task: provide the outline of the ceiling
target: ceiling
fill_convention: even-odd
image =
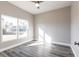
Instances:
[[[45,1],[41,3],[40,4],[40,9],[37,9],[33,2],[29,1],[9,1],[9,3],[10,3],[28,12],[34,15],[37,14],[43,13],[49,11],[61,8],[65,7],[70,6],[72,2],[70,1]]]

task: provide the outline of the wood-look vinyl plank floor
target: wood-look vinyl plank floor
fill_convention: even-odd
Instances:
[[[29,45],[26,43],[24,44],[11,49],[9,49],[0,53],[0,57],[74,57],[74,55],[70,47],[60,45],[54,44],[50,44],[46,43],[42,44],[37,45],[39,44],[28,46]],[[34,43],[36,42],[32,42],[33,45],[33,43]],[[31,44],[31,42],[30,43],[29,44]]]

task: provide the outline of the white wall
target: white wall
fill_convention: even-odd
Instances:
[[[36,15],[35,16],[35,38],[38,39],[38,27],[40,27],[44,32],[45,30],[45,34],[46,33],[52,38],[52,42],[56,42],[66,44],[70,44],[70,7],[67,7],[63,8],[51,11],[44,13]]]
[[[26,12],[23,10],[7,2],[1,2],[0,0],[0,16],[2,14],[15,17],[18,18],[25,19],[29,21],[30,28],[29,29],[29,37],[26,39],[19,40],[15,40],[3,43],[4,42],[0,42],[0,50],[1,52],[4,48],[4,50],[17,45],[22,43],[27,42],[30,40],[33,40],[33,15],[27,12]],[[13,20],[12,19],[12,21],[13,21]],[[1,40],[1,39],[0,38],[0,40]]]
[[[74,43],[75,41],[79,42],[79,2],[77,1],[78,2],[73,2],[72,6],[71,7],[71,43],[73,51],[76,57],[77,55],[79,58],[79,46],[76,45],[75,47]]]

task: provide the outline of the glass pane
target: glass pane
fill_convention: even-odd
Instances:
[[[1,21],[2,25],[1,23],[2,27],[1,26],[2,30],[2,42],[4,42],[13,40],[17,39],[17,34],[16,36],[17,28],[16,30],[17,26],[17,19],[16,18],[4,15],[1,15]]]
[[[27,38],[29,25],[28,26],[28,21],[27,20],[19,19],[19,23],[18,27],[19,31],[18,30],[19,34],[19,39],[22,39]]]

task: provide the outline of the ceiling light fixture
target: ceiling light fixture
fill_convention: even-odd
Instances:
[[[31,1],[34,2],[36,7],[39,9],[40,7],[40,3],[44,1]]]

